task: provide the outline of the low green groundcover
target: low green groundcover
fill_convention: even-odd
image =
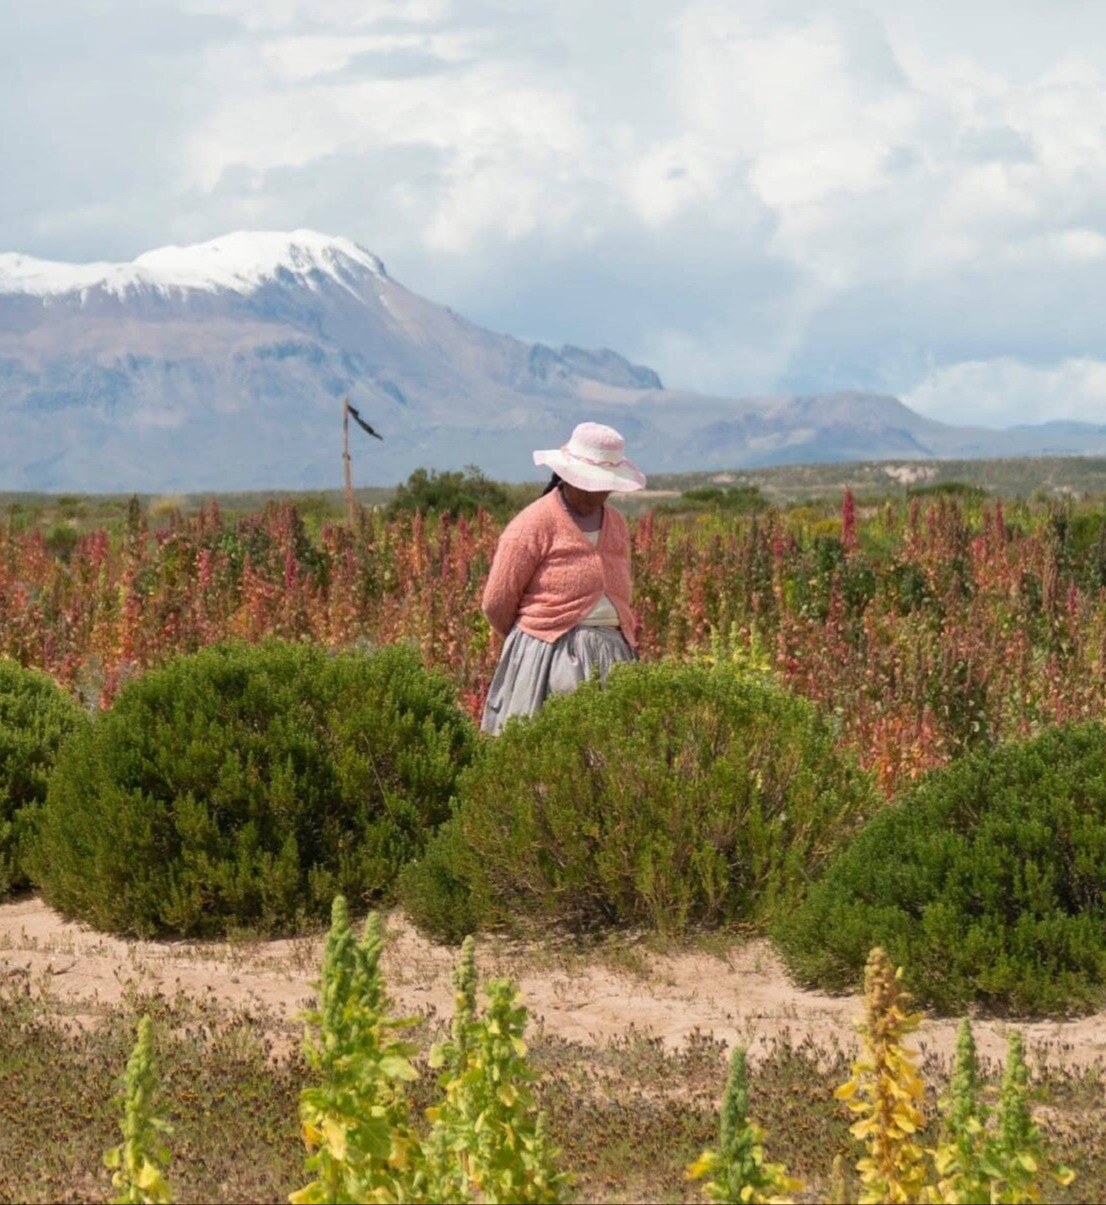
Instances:
[[[796,897],[809,877],[879,804],[871,781],[837,745],[831,726],[809,704],[772,686],[743,678],[731,670],[662,663],[615,666],[604,688],[591,681],[571,695],[554,698],[532,719],[512,721],[460,778],[456,814],[400,882],[401,900],[416,923],[435,934],[455,939],[482,925],[509,925],[544,919],[581,930],[606,925],[645,927],[675,933],[697,926],[761,920]]]
[[[88,721],[77,702],[44,673],[22,667],[10,659],[0,658],[0,897],[27,884],[23,854],[36,807],[45,799],[47,784],[59,747],[72,731]]]
[[[1094,722],[1052,730],[1029,743],[1004,745],[972,756],[930,775],[893,807],[876,816],[834,861],[801,908],[778,922],[775,932],[791,969],[805,983],[835,990],[858,987],[870,947],[881,944],[905,970],[918,1001],[947,1012],[975,1003],[1015,1013],[1054,1013],[1095,1008],[1106,998],[1106,729]]]
[[[364,902],[387,891],[402,863],[420,852],[430,831],[447,816],[458,770],[468,760],[475,737],[446,680],[425,670],[413,650],[388,646],[368,655],[329,655],[322,648],[274,641],[258,646],[228,645],[185,656],[126,685],[110,710],[67,746],[56,767],[29,862],[48,903],[109,932],[211,934],[244,927],[266,933],[293,928],[308,917],[324,917],[336,892]]]

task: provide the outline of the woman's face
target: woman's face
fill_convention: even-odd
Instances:
[[[564,482],[562,487],[565,499],[572,510],[583,517],[588,517],[599,511],[610,496],[611,491],[588,491],[580,489]]]

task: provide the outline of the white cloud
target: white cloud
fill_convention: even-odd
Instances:
[[[522,73],[481,57],[481,35],[427,34],[250,38],[210,52],[207,68],[213,91],[224,88],[224,99],[192,135],[184,157],[199,192],[216,190],[226,173],[245,168],[256,173],[307,165],[330,156],[376,153],[391,148],[422,147],[440,154],[441,174],[425,183],[431,194],[431,216],[415,236],[433,250],[463,255],[488,233],[512,241],[538,228],[559,231],[571,219],[587,159],[587,133],[570,94],[527,80]],[[432,68],[402,79],[340,73],[361,55],[416,50]],[[366,179],[366,188],[389,187],[393,182]]]
[[[687,136],[652,146],[639,156],[629,156],[622,183],[629,204],[635,214],[650,228],[660,228],[687,209],[710,204],[717,199],[728,169],[725,158],[693,136]]]
[[[403,281],[487,324],[531,337],[609,345],[658,367],[669,382],[736,394],[858,385],[903,394],[965,420],[1007,388],[1000,412],[1010,419],[1092,404],[1094,374],[1084,367],[1106,361],[1106,333],[1090,317],[1106,300],[1106,7],[1030,0],[866,0],[864,8],[836,0],[543,0],[111,0],[113,22],[91,22],[76,3],[60,25],[29,5],[0,20],[0,132],[7,181],[0,197],[0,228],[11,248],[58,257],[122,258],[167,241],[204,238],[247,225],[320,228],[360,239]]]
[[[136,410],[127,420],[141,431],[172,430],[179,429],[188,421],[189,415],[186,410],[178,408],[156,409],[149,408]]]
[[[347,29],[356,29],[374,25],[385,20],[427,24],[444,19],[453,7],[451,0],[183,0],[182,7],[187,11],[233,17],[252,32],[263,32],[301,27],[305,25]]]
[[[273,79],[293,85],[339,72],[362,56],[401,55],[405,52],[418,52],[444,65],[465,60],[471,53],[463,38],[424,33],[343,35],[291,35],[274,37],[251,47],[237,46],[240,55],[245,50],[249,57],[257,56]]]
[[[981,425],[1001,427],[1016,423],[1073,420],[1106,425],[1106,359],[1071,358],[1049,367],[1028,365],[1008,356],[992,360],[963,362],[936,369],[902,398],[908,405],[931,417],[959,425],[970,419]]]

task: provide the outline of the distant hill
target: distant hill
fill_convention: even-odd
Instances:
[[[635,508],[657,502],[669,504],[683,491],[704,486],[755,486],[771,502],[786,505],[816,500],[838,502],[847,485],[861,502],[911,494],[935,493],[959,486],[981,489],[992,496],[1009,499],[1038,496],[1106,499],[1106,458],[1065,455],[1017,458],[916,460],[877,460],[654,474],[644,497],[632,496]]]
[[[892,397],[849,392],[821,396],[733,400],[666,388],[655,372],[606,349],[554,348],[490,332],[401,286],[374,255],[346,239],[300,231],[236,233],[193,247],[162,247],[126,264],[61,265],[14,254],[0,254],[0,490],[201,491],[328,487],[340,479],[340,403],[346,393],[386,438],[354,450],[358,483],[395,484],[420,465],[445,469],[477,464],[492,476],[513,481],[536,476],[530,454],[535,447],[556,446],[584,418],[608,422],[625,433],[631,454],[650,472],[897,458],[987,457],[1106,452],[1106,426],[1060,423],[1002,431],[953,427],[923,418]]]
[[[1098,506],[1106,496],[1106,459],[1068,456],[960,461],[876,461],[654,474],[647,490],[620,496],[616,505],[627,514],[639,514],[655,507],[682,510],[681,493],[702,486],[754,486],[769,502],[782,506],[813,503],[832,514],[839,508],[843,490],[848,484],[862,507],[912,493],[933,493],[963,487],[984,489],[989,495],[1008,499],[1038,495],[1056,498],[1092,498]],[[79,533],[124,522],[131,496],[125,492],[88,494],[0,491],[0,520],[34,525],[47,534],[60,525]],[[291,500],[306,514],[343,522],[345,513],[342,490],[333,488],[321,491],[218,492],[220,511],[227,520],[260,510],[269,500]],[[212,492],[140,495],[141,504],[155,527],[167,525],[171,511],[193,512],[209,503]],[[356,489],[357,502],[366,506],[385,506],[396,496],[393,486]],[[508,487],[517,509],[536,496],[539,485],[517,483]]]

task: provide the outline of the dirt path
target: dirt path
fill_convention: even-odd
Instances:
[[[720,955],[697,951],[656,954],[626,942],[610,944],[587,956],[541,944],[509,943],[489,937],[477,949],[481,976],[509,975],[519,981],[529,1012],[550,1034],[581,1043],[597,1043],[635,1030],[677,1046],[696,1031],[747,1044],[753,1054],[781,1036],[823,1047],[852,1046],[860,1001],[856,996],[830,997],[793,987],[769,943],[757,940],[738,945]],[[312,998],[324,937],[245,943],[122,940],[65,920],[36,898],[0,904],[0,979],[26,975],[44,983],[69,1012],[90,1018],[121,1000],[128,985],[216,997],[229,1005],[257,1004],[292,1019]],[[389,918],[384,968],[396,1007],[406,1014],[431,1010],[446,1019],[452,1008],[450,977],[457,951],[425,940],[398,912]],[[1038,1021],[1019,1025],[1036,1057],[1071,1066],[1106,1060],[1106,1012],[1070,1021]],[[938,1019],[924,1022],[915,1045],[945,1055],[951,1050],[956,1022]],[[975,1029],[982,1055],[1001,1057],[1009,1027],[1001,1021],[980,1020]]]

